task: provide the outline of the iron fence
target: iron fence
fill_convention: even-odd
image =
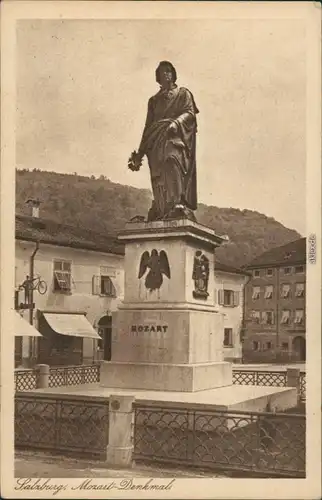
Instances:
[[[262,477],[305,477],[305,415],[282,413],[269,413],[208,410],[190,410],[179,408],[167,408],[134,403],[134,460],[148,462],[152,461],[176,465],[186,465],[217,470],[231,471],[241,476],[249,474]]]
[[[14,374],[14,378],[15,390],[20,392],[21,391],[29,391],[35,389],[37,386],[37,372],[34,370],[15,370]]]
[[[54,387],[76,385],[94,383],[100,381],[100,364],[95,364],[91,365],[69,366],[50,368],[49,381],[49,387]]]
[[[64,453],[74,453],[80,456],[87,455],[98,457],[105,457],[108,440],[108,399],[98,398],[88,398],[64,397],[51,394],[45,397],[34,393],[33,394],[17,393],[15,397],[15,444],[16,448],[42,450]]]
[[[300,390],[301,400],[304,401],[306,400],[306,372],[301,372],[300,375]]]
[[[233,384],[242,385],[276,386],[277,387],[287,387],[287,371],[272,371],[250,370],[239,370],[233,369]],[[305,401],[306,397],[306,372],[300,372],[299,386],[300,396],[301,401]]]
[[[48,383],[49,387],[54,387],[76,385],[100,382],[100,364],[96,363],[91,365],[66,366],[60,367],[50,367],[49,376],[49,381]],[[38,372],[34,369],[32,370],[15,370],[14,375],[15,391],[18,392],[33,390],[37,388]]]
[[[100,363],[96,363],[89,365],[51,367],[49,377],[49,387],[55,387],[95,383],[100,381]],[[268,386],[287,387],[287,375],[286,371],[269,371],[247,370],[239,370],[233,369],[233,384],[242,385],[253,385]],[[14,375],[15,385],[15,390],[19,392],[23,391],[34,390],[37,386],[37,372],[34,370],[16,370]],[[306,373],[301,371],[299,380],[300,398],[304,402],[306,398]]]
[[[240,385],[251,385],[272,386],[285,387],[287,384],[287,376],[286,371],[269,371],[237,370],[233,370],[233,383]]]

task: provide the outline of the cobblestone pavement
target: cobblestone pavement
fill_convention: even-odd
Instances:
[[[19,451],[15,453],[15,477],[32,478],[70,478],[75,477],[86,478],[93,477],[97,478],[122,477],[126,478],[143,477],[175,477],[179,478],[198,477],[224,477],[223,473],[220,475],[209,472],[199,472],[188,470],[160,468],[138,465],[135,467],[121,470],[108,468],[103,462],[93,461],[89,461],[36,452]]]

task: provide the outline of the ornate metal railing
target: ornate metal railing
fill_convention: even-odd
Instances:
[[[75,385],[95,383],[100,381],[100,364],[97,363],[90,365],[65,366],[59,367],[50,367],[49,378],[49,387],[54,387]],[[37,370],[33,369],[34,370],[16,370],[14,374],[15,392],[22,392],[36,389],[38,376]]]
[[[15,398],[15,446],[18,448],[50,451],[64,453],[75,453],[81,456],[85,454],[101,458],[105,456],[108,439],[108,398],[82,398],[58,396],[51,394],[44,397],[37,394],[16,393]]]
[[[169,464],[183,464],[195,467],[231,471],[240,476],[249,474],[259,477],[305,477],[305,415],[299,415],[283,413],[269,413],[204,410],[189,410],[181,408],[170,408],[134,403],[135,416],[134,435],[134,460],[147,462],[151,461]]]
[[[255,385],[266,386],[287,387],[287,374],[286,370],[282,371],[272,371],[250,370],[239,370],[233,369],[233,384],[240,385]],[[300,372],[300,379],[299,383],[300,397],[301,401],[305,401],[306,397],[306,372]]]
[[[75,385],[86,384],[92,383],[99,382],[100,378],[100,364],[94,364],[92,365],[71,366],[50,368],[49,381],[49,387],[54,387]]]
[[[86,365],[51,367],[49,377],[49,387],[54,387],[95,383],[100,381],[100,364],[96,363],[91,365]],[[255,385],[268,386],[287,387],[287,375],[286,371],[269,371],[247,370],[239,370],[233,369],[233,384],[242,385]],[[15,379],[15,390],[19,392],[31,390],[35,389],[37,385],[37,372],[34,370],[16,370],[14,375]],[[306,372],[300,372],[300,397],[303,402],[306,398]]]
[[[14,373],[14,378],[15,390],[18,391],[29,391],[35,389],[37,385],[37,372],[34,370],[16,370]]]
[[[285,387],[287,384],[287,376],[286,371],[269,371],[237,370],[233,370],[233,383],[240,385],[251,385],[270,386]]]
[[[300,390],[301,400],[304,401],[306,400],[306,372],[301,372],[300,375]]]

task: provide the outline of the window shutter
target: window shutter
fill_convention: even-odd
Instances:
[[[224,292],[221,288],[218,292],[218,301],[219,305],[223,305],[224,303]]]
[[[96,275],[92,277],[92,294],[95,295],[100,295],[101,291],[100,289],[101,277]]]
[[[234,306],[239,306],[239,293],[240,292],[236,291],[234,293]]]
[[[215,287],[214,292],[214,302],[216,305],[217,301],[217,291]]]

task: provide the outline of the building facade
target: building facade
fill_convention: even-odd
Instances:
[[[244,329],[243,356],[245,361],[253,362],[260,361],[305,361],[306,353],[305,328],[305,299],[306,277],[306,239],[302,238],[283,246],[272,249],[255,259],[246,269],[251,272],[251,278],[245,288],[245,306]]]
[[[223,349],[224,359],[231,362],[242,362],[242,344],[244,300],[244,289],[247,282],[250,278],[249,273],[233,267],[225,265],[216,261],[215,268],[215,290],[216,304],[218,311],[224,315]]]
[[[69,227],[46,220],[22,216],[16,216],[15,307],[28,322],[31,315],[34,326],[43,334],[41,338],[22,337],[16,340],[16,365],[28,365],[38,363],[47,363],[53,365],[90,363],[98,359],[110,359],[111,347],[112,314],[123,299],[123,287],[124,277],[123,264],[124,250],[122,245],[114,239],[103,237],[89,231]],[[31,266],[34,275],[33,308],[29,309],[28,298],[22,285],[31,274]],[[99,334],[94,338],[93,329]]]
[[[31,366],[37,363],[45,363],[53,366],[91,363],[101,359],[110,360],[113,322],[113,313],[124,298],[124,245],[115,238],[105,236],[83,229],[68,226],[44,219],[40,219],[38,215],[31,217],[16,215],[16,226],[15,308],[23,318],[32,323],[43,336],[35,338],[28,336],[16,338],[16,366]],[[240,361],[242,356],[241,339],[243,308],[244,286],[249,277],[244,271],[216,262],[215,269],[215,300],[218,311],[224,315],[223,347],[224,359],[231,361]],[[32,298],[25,288],[30,282],[32,277]]]

